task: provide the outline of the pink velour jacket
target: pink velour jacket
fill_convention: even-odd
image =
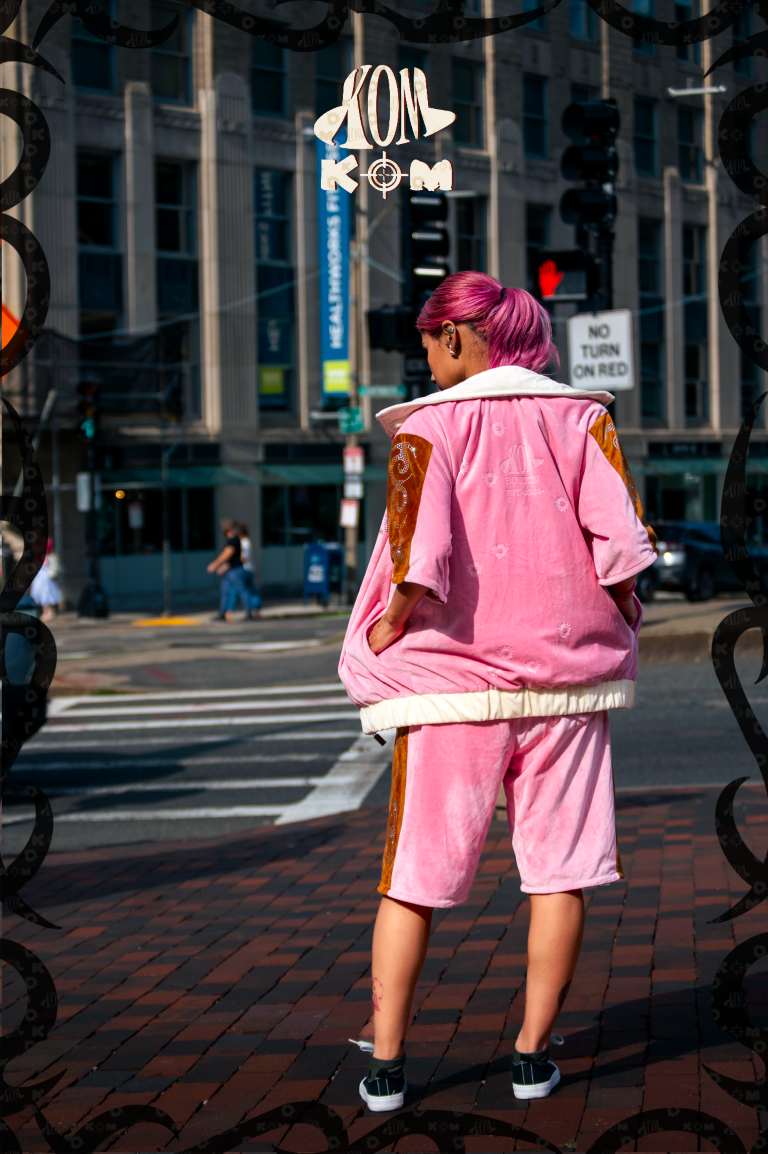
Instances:
[[[572,714],[632,706],[639,622],[630,629],[606,588],[643,570],[655,560],[653,535],[642,520],[642,509],[613,423],[601,400],[611,401],[611,394],[586,394],[514,365],[485,372],[445,392],[385,410],[378,417],[393,439],[389,468],[387,512],[348,626],[338,671],[350,697],[360,708],[364,732],[414,725]],[[377,657],[369,648],[368,634],[389,603],[393,585],[405,581],[428,586],[429,592],[412,614],[405,632]]]

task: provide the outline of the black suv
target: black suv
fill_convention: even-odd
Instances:
[[[653,565],[638,575],[636,586],[637,597],[643,602],[651,601],[656,590],[682,591],[689,601],[704,601],[714,597],[718,591],[737,591],[742,588],[723,556],[720,540],[720,525],[716,522],[659,522],[653,526],[657,536],[658,557]],[[768,550],[754,541],[749,544],[749,552],[761,573],[768,569]]]

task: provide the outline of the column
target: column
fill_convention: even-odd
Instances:
[[[210,433],[252,443],[257,429],[255,267],[253,213],[253,176],[250,149],[251,123],[249,91],[244,80],[233,73],[221,73],[212,87],[200,91],[201,133],[200,194],[201,236],[201,326],[204,420]]]
[[[79,330],[77,264],[76,185],[75,175],[76,161],[74,119],[74,96],[69,85],[64,85],[41,69],[30,69],[19,64],[17,74],[21,83],[19,87],[40,109],[48,123],[51,139],[50,159],[44,175],[32,194],[14,212],[34,233],[44,250],[51,275],[51,300],[45,325],[67,336],[76,336]],[[60,47],[46,44],[45,55],[61,75],[69,79],[69,57]],[[22,273],[18,306],[22,309],[26,293],[26,284]],[[15,139],[10,156],[18,154]],[[12,297],[8,306],[16,313]],[[11,125],[10,119],[3,117],[4,124]],[[18,139],[18,131],[13,124],[13,130]]]
[[[527,280],[525,233],[525,200],[523,183],[524,169],[520,123],[506,118],[498,121],[497,140],[499,242],[499,278],[504,286],[526,286]]]
[[[620,161],[616,189],[618,208],[615,228],[616,234],[614,257],[614,309],[630,309],[633,313],[634,377],[635,385],[633,390],[616,393],[616,413],[618,424],[622,430],[639,428],[641,424],[641,388],[639,348],[640,342],[640,319],[637,315],[639,304],[638,281],[638,238],[636,186],[632,153],[627,141],[619,139],[617,143]]]
[[[683,297],[682,244],[682,202],[680,178],[676,168],[670,167],[664,169],[664,242],[666,322],[665,334],[667,421],[670,429],[681,429],[685,427],[684,370],[684,310],[681,302]]]
[[[130,333],[153,332],[157,322],[155,260],[154,167],[153,134],[153,102],[149,85],[139,81],[129,81],[125,87],[125,206],[126,236],[125,259],[126,323]]]

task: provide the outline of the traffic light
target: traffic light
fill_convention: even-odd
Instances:
[[[370,348],[411,354],[405,365],[406,384],[410,375],[415,381],[430,377],[417,328],[416,320],[425,302],[437,286],[450,272],[447,260],[450,248],[449,234],[442,224],[448,217],[448,200],[442,192],[410,192],[404,202],[401,226],[402,246],[402,266],[405,278],[402,304],[371,310],[367,313]]]
[[[86,443],[91,443],[95,440],[99,413],[98,394],[96,386],[89,382],[80,382],[77,387],[77,391],[80,398],[78,402],[77,409],[80,415],[79,430]]]
[[[618,168],[618,156],[614,142],[620,126],[618,107],[613,99],[571,104],[564,110],[561,121],[563,132],[576,142],[566,149],[561,158],[561,174],[567,181],[582,181],[586,188],[568,190],[561,199],[560,210],[563,222],[579,226],[608,230],[612,228],[616,213],[616,199],[613,186]]]
[[[593,254],[582,249],[564,250],[541,249],[536,255],[533,270],[534,294],[542,303],[588,301],[598,292],[600,281],[600,263]]]
[[[403,268],[405,273],[404,302],[418,313],[431,292],[450,274],[446,258],[450,250],[449,232],[441,225],[448,217],[448,199],[442,192],[410,192],[404,205],[403,234]]]

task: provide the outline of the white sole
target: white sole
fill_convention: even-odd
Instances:
[[[381,1097],[370,1097],[367,1093],[363,1079],[360,1084],[359,1089],[361,1097],[368,1107],[373,1112],[386,1112],[402,1108],[407,1087],[407,1081],[404,1082],[404,1087],[402,1093]]]
[[[549,1081],[545,1083],[529,1086],[519,1086],[513,1082],[513,1089],[515,1098],[521,1100],[527,1100],[543,1098],[547,1097],[551,1091],[561,1080],[559,1069],[555,1066],[555,1071]]]

